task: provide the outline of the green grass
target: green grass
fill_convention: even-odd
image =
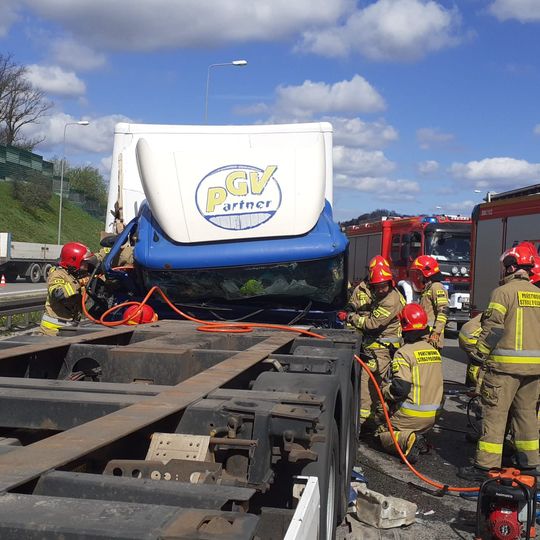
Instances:
[[[31,211],[27,210],[16,200],[12,196],[12,184],[8,182],[0,182],[0,232],[11,232],[13,241],[30,242],[57,243],[59,198],[57,195],[53,195],[45,209],[37,208]],[[64,201],[62,220],[61,243],[72,241],[82,242],[93,250],[99,249],[100,232],[104,229],[104,220],[98,220],[68,201]]]

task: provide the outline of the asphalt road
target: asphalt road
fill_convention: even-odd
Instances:
[[[46,290],[46,283],[40,283],[35,284],[29,283],[19,280],[15,283],[8,283],[4,286],[0,286],[0,296],[4,297],[16,293],[35,291],[39,290],[44,291]]]
[[[418,479],[398,459],[378,451],[374,445],[368,441],[361,441],[356,464],[362,468],[370,489],[386,495],[391,495],[415,502],[418,506],[417,521],[413,525],[385,531],[364,527],[354,535],[350,535],[346,526],[342,525],[338,532],[338,538],[356,538],[424,540],[442,539],[446,540],[459,539],[468,539],[473,537],[476,503],[453,494],[437,497],[422,491],[416,486],[429,487]],[[466,440],[465,433],[473,430],[467,425],[466,410],[467,396],[446,396],[443,413],[433,431],[428,434],[428,439],[433,448],[429,455],[422,456],[416,466],[421,473],[439,482],[453,486],[468,486],[475,485],[455,477],[456,468],[468,464],[475,451],[475,445]],[[455,332],[449,334],[454,338],[446,339],[443,354],[443,365],[445,381],[445,391],[464,388],[448,381],[464,382],[466,367],[466,356],[458,347]]]

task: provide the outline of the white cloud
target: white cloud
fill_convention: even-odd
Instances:
[[[381,148],[392,142],[396,141],[399,137],[397,130],[382,120],[371,122],[366,122],[358,118],[325,117],[323,120],[331,122],[334,129],[334,144],[352,147],[375,148],[373,149]]]
[[[67,96],[78,96],[84,94],[86,90],[85,84],[73,71],[66,71],[58,66],[42,66],[34,64],[28,66],[26,78],[35,86],[39,89],[49,94]]]
[[[333,24],[354,8],[355,0],[259,0],[255,1],[235,0],[214,0],[210,1],[186,0],[172,2],[168,0],[55,0],[24,0],[25,3],[44,18],[59,24],[86,43],[94,46],[119,50],[141,50],[146,51],[170,48],[202,46],[206,47],[250,41],[266,42],[290,37],[308,28],[316,28]]]
[[[441,132],[438,128],[421,128],[416,131],[417,139],[421,149],[428,149],[433,146],[437,146],[446,145],[451,142],[453,142],[455,138],[453,134]]]
[[[110,174],[112,163],[112,155],[110,155],[106,157],[103,157],[100,161],[98,165],[98,169],[104,178],[108,178]]]
[[[355,75],[350,81],[345,80],[330,85],[323,82],[313,82],[308,80],[299,86],[279,86],[276,90],[277,96],[275,106],[276,116],[281,117],[290,117],[301,120],[310,118],[318,114],[345,113],[362,113],[377,112],[386,108],[382,97],[369,82],[359,75]]]
[[[424,57],[428,53],[459,44],[462,39],[459,34],[461,18],[456,8],[446,9],[435,0],[379,0],[351,14],[344,24],[324,29],[315,29],[304,32],[303,41],[299,48],[330,57],[344,56],[352,52],[357,52],[373,60],[411,61]]]
[[[413,200],[420,191],[420,187],[417,182],[408,180],[394,180],[384,177],[368,176],[355,178],[348,176],[338,174],[334,177],[336,188],[343,188],[354,189],[359,191],[373,194],[377,199],[384,200]]]
[[[540,2],[537,0],[495,0],[489,9],[492,14],[502,21],[511,19],[515,19],[523,23],[530,22],[540,22]]]
[[[442,202],[442,212],[448,214],[452,213],[465,214],[469,214],[473,207],[478,203],[471,200],[463,200],[465,201],[446,203],[448,202]]]
[[[418,171],[423,175],[428,175],[438,171],[440,167],[439,163],[437,161],[433,160],[428,160],[426,161],[420,162],[418,165]]]
[[[369,151],[357,148],[353,148],[342,146],[334,146],[333,151],[333,163],[336,173],[353,177],[374,176],[380,176],[385,175],[395,169],[395,164],[387,158],[381,150]]]
[[[486,188],[486,189],[519,187],[525,185],[531,181],[537,182],[540,178],[540,163],[530,163],[526,161],[508,157],[497,157],[493,158],[488,158],[478,161],[471,161],[467,163],[453,163],[449,171],[459,180],[470,182],[475,188]]]
[[[1,5],[0,26],[0,38],[7,36],[9,32],[11,26],[18,18],[17,10],[17,6],[16,2],[10,2],[9,0],[5,0]]]
[[[540,124],[536,124],[533,129],[533,133],[536,135],[540,135]]]
[[[106,63],[105,55],[97,52],[86,46],[79,43],[72,39],[60,39],[53,42],[51,46],[52,55],[56,62],[61,65],[70,68],[78,70],[92,70],[102,66]]]
[[[73,125],[66,128],[66,153],[77,151],[95,153],[111,152],[113,142],[114,126],[119,122],[130,122],[130,118],[120,115],[110,115],[94,118],[88,117],[83,119],[91,122],[86,126],[79,126]],[[67,123],[80,121],[80,118],[74,118],[62,112],[58,112],[42,119],[40,124],[28,125],[24,132],[25,136],[32,138],[36,137],[40,138],[45,137],[44,142],[40,144],[37,150],[38,152],[49,151],[62,155],[62,146],[65,127]]]

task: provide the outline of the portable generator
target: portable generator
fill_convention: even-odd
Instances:
[[[537,486],[536,477],[525,474],[515,468],[505,468],[501,469],[492,469],[488,474],[489,478],[480,487],[477,506],[475,540],[517,540],[523,538],[528,540],[535,537],[536,499]]]

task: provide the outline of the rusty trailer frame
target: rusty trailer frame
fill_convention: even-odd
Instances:
[[[286,332],[258,329],[250,334],[201,334],[191,322],[163,321],[153,325],[106,328],[89,325],[55,338],[24,336],[0,341],[0,455],[0,538],[282,538],[294,511],[294,475],[317,475],[323,490],[336,490],[336,518],[343,514],[348,476],[355,451],[358,370],[351,355],[359,347],[354,332],[325,330],[328,339],[321,341]],[[189,434],[207,437],[212,451],[200,461],[178,460],[158,463],[145,458],[153,433]],[[335,486],[329,486],[327,470],[337,466]],[[321,535],[330,539],[333,531],[325,531],[326,515],[321,518]]]

